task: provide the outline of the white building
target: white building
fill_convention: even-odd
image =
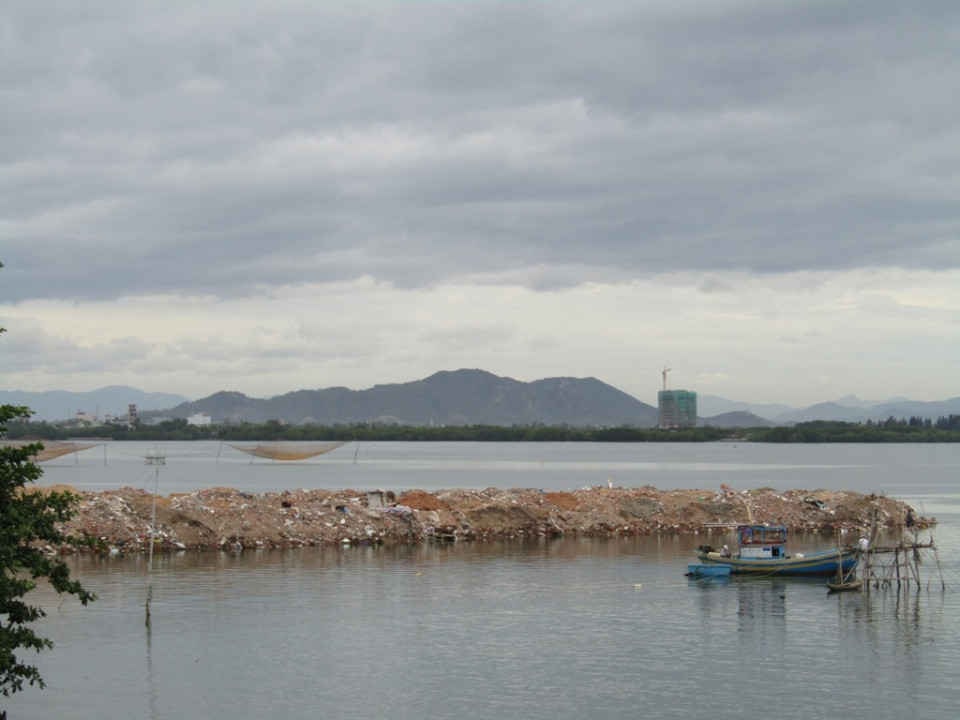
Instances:
[[[212,417],[204,413],[197,413],[187,417],[187,424],[197,426],[207,426],[212,424]]]

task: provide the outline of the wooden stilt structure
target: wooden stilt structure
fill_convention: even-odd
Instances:
[[[919,531],[911,525],[901,533],[898,541],[893,544],[878,544],[879,531],[876,515],[874,515],[871,525],[870,539],[866,548],[861,551],[860,571],[864,590],[888,588],[895,586],[898,590],[913,588],[919,590],[924,586],[921,570],[926,553],[932,555],[937,571],[941,589],[947,589],[932,532],[926,542],[919,540]],[[931,578],[927,572],[926,587],[930,588]]]

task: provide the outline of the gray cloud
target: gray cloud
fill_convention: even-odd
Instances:
[[[83,346],[73,341],[25,326],[16,327],[16,332],[3,338],[4,366],[10,374],[28,373],[56,375],[67,373],[77,374],[101,373],[104,367],[131,366],[142,366],[156,350],[155,346],[135,337],[125,337],[90,346]]]
[[[957,164],[960,154],[955,49],[960,39],[960,8],[953,2],[898,3],[758,2],[729,0],[711,3],[357,3],[341,8],[309,2],[135,5],[107,2],[95,8],[10,1],[0,13],[0,252],[7,267],[1,277],[5,297],[112,297],[149,291],[245,295],[275,284],[326,281],[368,275],[408,288],[465,275],[517,279],[540,289],[588,279],[620,279],[681,269],[768,272],[877,266],[953,268],[960,262]]]

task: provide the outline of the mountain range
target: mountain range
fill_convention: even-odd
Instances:
[[[86,392],[75,392],[60,390],[37,392],[21,391],[17,390],[7,391],[0,390],[0,404],[7,404],[27,406],[34,412],[32,419],[52,421],[73,418],[79,410],[100,417],[109,414],[115,416],[126,416],[129,404],[136,404],[139,411],[164,409],[188,400],[184,396],[170,393],[146,392],[132,387],[116,385],[104,387]]]
[[[856,422],[884,420],[892,416],[897,419],[915,417],[935,419],[944,416],[960,414],[960,396],[940,401],[915,401],[904,398],[892,398],[882,402],[865,401],[851,394],[833,402],[822,402],[803,408],[794,408],[786,405],[772,404],[755,404],[734,401],[712,395],[700,395],[698,399],[698,408],[703,415],[740,411],[751,413],[779,425],[788,425],[817,420]]]
[[[252,398],[238,392],[221,392],[196,401],[183,403],[161,414],[174,418],[185,418],[198,412],[210,415],[214,421],[239,421],[262,422],[272,419],[281,419],[287,422],[324,424],[366,422],[385,422],[416,425],[458,425],[467,424],[526,425],[530,424],[600,426],[628,425],[650,427],[658,422],[657,409],[595,378],[553,378],[524,382],[479,370],[440,371],[424,379],[406,383],[378,385],[362,391],[338,387],[315,390],[300,390],[265,399]]]
[[[276,419],[291,423],[313,423],[389,422],[420,425],[495,424],[499,425],[554,424],[607,426],[624,425],[647,427],[657,425],[657,409],[595,378],[551,378],[526,383],[479,370],[443,371],[413,382],[378,385],[361,391],[340,387],[295,391],[268,398],[253,398],[239,392],[222,391],[195,401],[171,393],[150,393],[127,386],[110,386],[87,392],[52,391],[42,392],[0,391],[0,403],[30,406],[36,420],[60,420],[74,417],[79,409],[91,414],[125,416],[128,403],[136,403],[143,419],[184,418],[202,412],[217,421],[261,422]],[[934,419],[952,414],[960,416],[960,397],[930,403],[895,397],[882,402],[865,401],[853,395],[799,409],[783,404],[741,402],[707,394],[699,394],[700,423],[720,427],[787,425],[813,420],[863,421],[917,416]]]

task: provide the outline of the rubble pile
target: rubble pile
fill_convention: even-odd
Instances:
[[[281,548],[322,545],[397,544],[452,540],[482,540],[569,535],[600,536],[698,533],[712,526],[741,523],[784,524],[794,531],[863,530],[875,515],[882,527],[893,528],[904,524],[908,505],[887,497],[850,492],[793,490],[780,492],[770,489],[737,491],[722,485],[720,490],[659,490],[650,486],[639,488],[586,488],[570,492],[546,492],[534,489],[448,490],[432,493],[417,489],[395,496],[393,492],[344,490],[302,490],[252,494],[229,488],[214,488],[156,498],[156,549],[205,549]],[[79,492],[79,513],[62,528],[67,534],[84,540],[86,546],[107,553],[141,552],[149,546],[154,497],[142,489],[125,488],[100,492]],[[914,514],[920,526],[934,522]]]

